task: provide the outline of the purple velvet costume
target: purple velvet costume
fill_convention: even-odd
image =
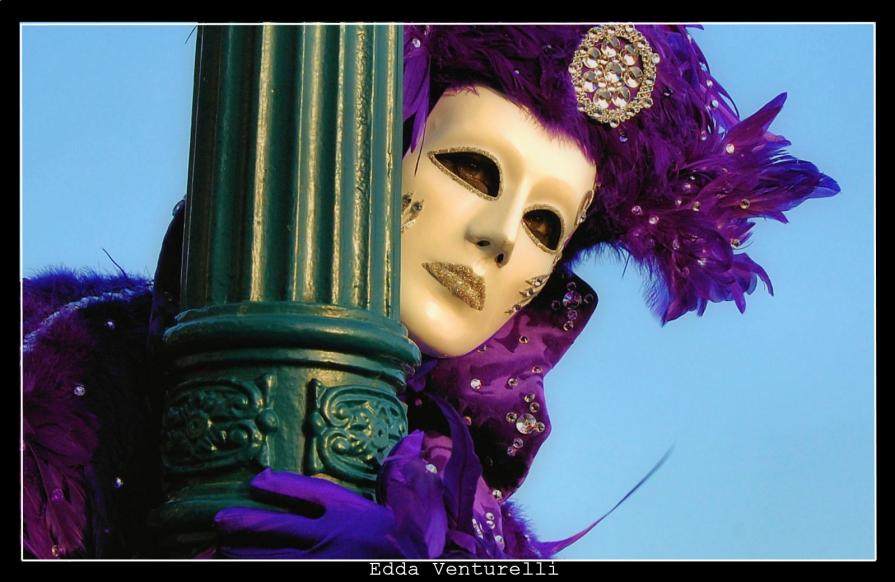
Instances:
[[[809,198],[835,195],[839,186],[811,164],[783,153],[788,141],[767,131],[785,98],[783,94],[742,122],[726,92],[713,79],[701,52],[682,26],[638,26],[660,58],[652,106],[615,128],[592,121],[578,111],[566,68],[588,26],[497,26],[405,27],[405,149],[423,142],[426,116],[444,92],[483,83],[532,113],[547,130],[574,141],[597,167],[600,183],[588,216],[564,250],[563,261],[538,295],[479,348],[460,358],[425,359],[405,392],[411,432],[386,459],[380,475],[379,507],[316,483],[310,493],[356,509],[355,516],[387,543],[351,538],[349,514],[333,512],[331,521],[320,520],[318,552],[225,547],[221,553],[233,556],[390,557],[548,557],[587,531],[553,544],[537,542],[508,499],[525,478],[536,453],[550,431],[543,381],[587,323],[598,303],[595,292],[571,272],[574,264],[595,248],[624,252],[642,266],[652,282],[646,299],[664,323],[693,310],[701,315],[709,302],[733,300],[742,311],[759,278],[770,288],[769,276],[747,254],[734,251],[749,238],[756,217],[786,221],[783,213]],[[37,558],[153,556],[157,550],[144,525],[148,511],[162,501],[158,444],[160,412],[158,340],[177,312],[183,212],[179,204],[164,243],[154,284],[127,277],[78,276],[69,272],[53,272],[24,282],[23,398],[24,402],[24,544],[26,553]],[[304,522],[233,509],[220,512],[217,522],[223,532],[284,531],[300,539]],[[266,471],[256,478],[255,490],[288,496],[309,482]]]

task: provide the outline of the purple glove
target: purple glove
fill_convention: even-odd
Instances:
[[[219,555],[224,557],[264,559],[363,558],[431,558],[439,556],[444,549],[447,520],[444,504],[444,488],[440,477],[433,472],[434,466],[423,459],[423,433],[416,431],[401,441],[384,461],[379,482],[379,498],[387,505],[379,505],[343,487],[322,479],[265,469],[250,482],[252,496],[274,506],[284,507],[289,513],[255,508],[227,508],[216,513],[215,524],[223,535]]]
[[[252,495],[262,501],[290,509],[289,513],[253,508],[227,508],[218,512],[214,523],[223,534],[219,554],[224,557],[258,559],[371,558],[398,558],[402,556],[391,536],[395,520],[390,509],[379,505],[343,487],[322,479],[265,469],[250,482]]]

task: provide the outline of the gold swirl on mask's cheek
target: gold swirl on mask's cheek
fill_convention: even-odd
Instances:
[[[528,287],[523,290],[518,292],[522,298],[503,313],[507,314],[515,314],[520,310],[538,294],[542,290],[544,285],[551,275],[552,272],[536,276],[526,280]]]
[[[423,208],[423,201],[421,200],[413,201],[413,193],[407,193],[402,198],[402,214],[400,231],[402,234],[413,225],[416,221]]]

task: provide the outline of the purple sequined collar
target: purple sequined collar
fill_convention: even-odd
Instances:
[[[460,357],[439,359],[426,356],[416,374],[408,380],[409,417],[412,428],[439,428],[440,416],[436,408],[428,405],[421,396],[426,393],[436,394],[446,399],[464,419],[475,444],[476,453],[482,465],[484,479],[497,498],[508,498],[524,481],[537,451],[549,434],[551,427],[545,399],[543,378],[555,366],[587,324],[597,305],[597,295],[588,284],[571,272],[558,270],[545,285],[544,290],[477,349]]]

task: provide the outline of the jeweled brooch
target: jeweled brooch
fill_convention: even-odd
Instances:
[[[661,57],[654,51],[644,36],[631,25],[605,25],[592,28],[584,37],[574,55],[569,70],[576,93],[579,109],[595,120],[615,126],[633,117],[643,109],[651,107],[653,103],[651,96],[656,77],[656,67]]]

